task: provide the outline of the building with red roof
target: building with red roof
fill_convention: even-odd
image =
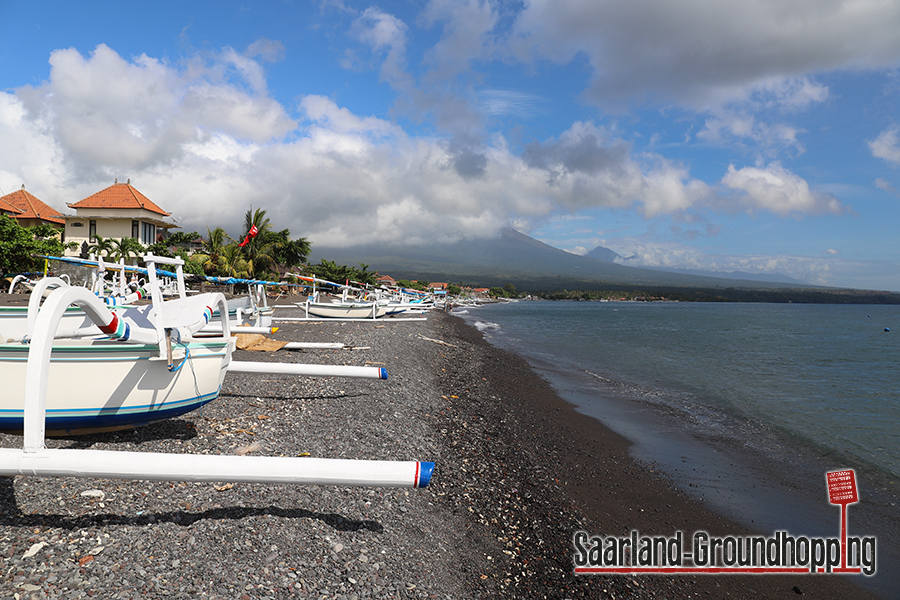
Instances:
[[[22,227],[30,227],[43,224],[47,224],[59,228],[65,225],[65,219],[58,210],[51,207],[27,191],[26,192],[24,184],[21,189],[6,195],[0,198],[0,212],[16,218]]]
[[[78,242],[80,246],[93,243],[97,237],[116,239],[131,237],[146,245],[154,244],[160,236],[170,229],[178,228],[177,224],[166,220],[170,215],[133,186],[129,180],[125,183],[120,183],[116,180],[114,184],[75,203],[68,204],[69,208],[75,209],[77,215],[65,217],[65,241],[70,242]]]

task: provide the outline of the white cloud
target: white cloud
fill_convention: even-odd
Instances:
[[[401,20],[376,8],[367,8],[354,22],[351,28],[351,34],[377,54],[384,55],[381,71],[381,78],[397,89],[409,90],[413,85],[412,79],[406,72],[406,50],[408,26]]]
[[[881,178],[876,178],[875,183],[876,187],[883,190],[893,194],[893,195],[900,196],[900,192],[896,189],[887,181]]]
[[[492,52],[493,43],[491,35],[498,23],[500,15],[495,3],[482,0],[430,0],[419,18],[419,24],[428,29],[440,22],[444,27],[440,41],[427,53],[425,61],[429,66],[430,72],[427,77],[434,81],[445,81],[468,71],[472,60],[484,57]]]
[[[897,135],[900,134],[900,127],[893,126],[883,131],[875,140],[867,142],[873,156],[880,158],[896,165],[900,165],[900,140]]]
[[[282,136],[296,127],[283,108],[264,94],[264,78],[253,61],[241,58],[230,49],[223,52],[219,61],[206,68],[196,63],[181,73],[158,60],[142,55],[129,62],[101,43],[88,59],[73,49],[54,51],[50,57],[51,71],[49,80],[37,88],[25,87],[17,92],[28,112],[31,123],[42,122],[71,165],[78,168],[104,171],[146,169],[178,159],[183,144],[201,141],[205,135],[217,132],[261,143]],[[223,78],[223,72],[235,66],[242,80],[249,83],[251,93]]]
[[[571,2],[531,0],[517,17],[510,48],[522,60],[551,59],[565,64],[579,54],[587,58],[594,72],[586,97],[605,107],[649,98],[662,103],[675,102],[701,109],[745,97],[754,88],[772,86],[774,81],[801,79],[809,73],[839,69],[892,67],[900,57],[900,38],[895,34],[900,17],[900,3],[833,0],[822,2],[779,2],[768,0],[654,0]],[[787,105],[802,106],[805,102],[821,100],[824,91],[819,85],[788,86],[794,90],[780,98]]]
[[[829,194],[810,190],[808,183],[797,175],[785,169],[776,162],[765,168],[747,167],[736,169],[733,165],[729,165],[727,172],[721,181],[727,187],[743,193],[737,200],[749,210],[762,209],[784,216],[792,213],[803,214],[828,213],[838,214],[845,211],[839,200]]]

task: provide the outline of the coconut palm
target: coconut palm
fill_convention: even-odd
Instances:
[[[256,278],[275,268],[276,262],[276,251],[279,241],[273,238],[271,223],[266,216],[266,210],[257,208],[254,212],[252,208],[245,213],[244,233],[242,237],[246,242],[241,249],[246,260],[248,276]],[[255,226],[256,232],[251,239],[249,233]]]
[[[221,264],[223,268],[225,276],[237,278],[247,278],[250,274],[248,266],[248,262],[245,258],[241,248],[236,244],[232,244],[224,248],[221,258]]]
[[[225,257],[225,252],[230,242],[234,242],[220,226],[212,230],[207,227],[207,238],[203,244],[203,252],[196,254],[192,257],[193,261],[201,264],[203,269],[206,274],[216,276],[225,275],[227,270],[228,264]]]
[[[113,240],[110,238],[104,238],[96,234],[94,237],[95,241],[88,246],[88,252],[98,257],[105,256],[109,257],[114,249]]]
[[[137,239],[128,237],[111,240],[112,249],[108,254],[109,257],[117,261],[121,259],[128,263],[134,258],[142,256],[145,251],[144,247]]]

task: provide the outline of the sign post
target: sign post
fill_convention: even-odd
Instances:
[[[855,471],[851,469],[825,473],[829,496],[829,503],[841,505],[841,569],[846,569],[847,539],[846,519],[847,505],[859,502],[855,475]]]

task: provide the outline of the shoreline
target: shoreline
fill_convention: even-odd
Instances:
[[[286,323],[274,337],[292,341],[341,341],[357,350],[323,351],[235,352],[235,360],[386,366],[388,381],[228,374],[219,398],[202,409],[179,418],[123,432],[47,440],[47,446],[199,454],[241,454],[436,461],[431,486],[422,490],[245,484],[226,485],[118,480],[0,478],[0,596],[30,598],[247,598],[455,598],[669,598],[708,594],[720,598],[781,598],[797,596],[794,587],[817,598],[875,598],[841,576],[574,576],[572,536],[577,528],[606,535],[623,535],[634,528],[651,535],[670,535],[676,529],[738,535],[746,530],[718,516],[666,484],[664,477],[629,458],[627,441],[563,401],[523,358],[490,345],[479,331],[450,314],[430,313],[425,323]],[[21,437],[0,434],[0,447],[20,447]]]
[[[551,582],[557,576],[572,586],[562,597],[590,597],[598,588],[612,590],[612,586],[626,586],[615,595],[640,595],[641,586],[661,594],[665,588],[677,594],[707,593],[722,597],[746,597],[748,589],[752,589],[755,597],[778,598],[796,594],[795,587],[805,594],[831,598],[877,598],[870,590],[855,585],[850,578],[837,575],[797,576],[782,575],[756,576],[715,575],[649,576],[573,576],[571,534],[580,527],[592,534],[623,536],[636,529],[647,535],[672,535],[676,529],[688,534],[701,530],[717,535],[738,535],[761,534],[724,517],[672,486],[666,475],[631,458],[628,441],[593,418],[578,412],[575,406],[564,400],[522,357],[491,345],[476,328],[455,317],[457,323],[444,322],[446,340],[455,335],[469,345],[468,353],[477,353],[481,377],[494,384],[495,395],[501,402],[494,411],[495,422],[515,423],[502,445],[521,460],[532,460],[545,482],[541,484],[564,497],[569,508],[567,532],[557,532],[555,545],[567,554],[559,556],[555,569],[544,575]],[[530,451],[522,446],[527,438]],[[452,377],[446,384],[453,386]]]

